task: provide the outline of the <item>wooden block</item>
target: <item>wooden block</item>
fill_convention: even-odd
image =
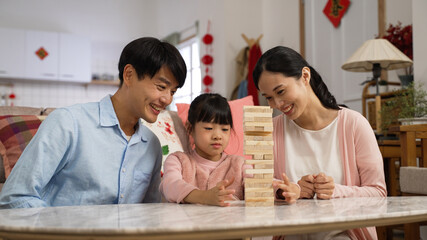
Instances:
[[[255,159],[251,159],[253,160],[245,160],[245,164],[255,165],[260,164],[260,165],[269,164],[274,165],[274,160],[266,160],[260,159],[262,160]]]
[[[267,145],[247,145],[245,144],[243,148],[245,150],[260,150],[258,151],[265,150],[272,150],[273,148],[273,146]]]
[[[262,127],[260,126],[267,127],[273,127],[273,125],[272,121],[268,121],[270,122],[244,122],[244,126],[249,127],[249,126]]]
[[[253,174],[253,178],[256,179],[264,179],[264,174]]]
[[[267,207],[274,206],[274,201],[272,202],[246,202],[245,200],[245,206],[248,207]]]
[[[264,179],[252,178],[245,178],[245,189],[254,188],[272,188],[272,186],[273,178],[268,179],[262,178]]]
[[[273,109],[268,106],[243,106],[243,111],[246,112],[271,112],[272,114],[273,110]]]
[[[248,174],[272,174],[274,173],[274,169],[270,168],[271,169],[245,169],[245,173]]]
[[[275,174],[263,174],[263,178],[266,179],[273,179],[273,175]]]
[[[254,164],[253,167],[255,169],[272,169],[274,168],[274,164]],[[266,161],[268,161],[267,159]]]
[[[263,135],[244,135],[244,141],[273,141],[273,135],[271,134],[267,134]]]
[[[244,123],[249,122],[272,122],[272,118],[271,114],[270,116],[247,116],[245,115],[243,119],[243,121]]]
[[[269,191],[263,191],[249,192],[245,192],[245,200],[246,198],[249,199],[264,198],[269,197],[267,198],[273,197],[274,199],[274,193],[272,189],[267,190]]]
[[[273,126],[248,126],[244,125],[243,130],[246,133],[250,133],[254,135],[262,135],[264,133],[272,133],[273,131]]]
[[[262,150],[261,148],[261,150],[253,149],[244,149],[244,154],[247,155],[260,155],[258,154],[267,155],[272,155],[273,153],[273,149],[266,149]]]
[[[274,155],[272,154],[264,154],[263,157],[264,160],[274,160]]]
[[[273,147],[274,145],[274,141],[270,140],[272,141],[256,141],[246,140],[244,143],[245,146],[252,146],[250,145],[259,146],[269,146]]]

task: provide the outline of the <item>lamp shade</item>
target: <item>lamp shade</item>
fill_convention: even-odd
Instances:
[[[393,45],[389,41],[385,39],[372,39],[367,41],[342,65],[342,69],[345,70],[355,72],[369,72],[373,70],[373,65],[376,63],[380,63],[381,69],[390,70],[408,67],[413,64],[412,60],[409,58]]]

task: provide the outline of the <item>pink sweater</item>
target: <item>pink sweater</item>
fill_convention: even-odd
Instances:
[[[235,196],[242,201],[244,197],[243,189],[244,185],[243,181],[245,176],[243,176],[244,169],[252,167],[244,164],[245,159],[242,157],[234,155],[228,155],[224,153],[219,161],[215,162],[200,157],[194,150],[188,154],[181,152],[175,152],[167,157],[164,164],[164,173],[162,181],[160,185],[160,191],[168,202],[182,203],[184,198],[192,191],[196,189],[203,190],[207,190],[215,187],[217,183],[223,180],[234,178],[234,182],[227,189],[235,189]]]
[[[386,197],[387,195],[383,166],[383,159],[381,154],[374,134],[371,127],[365,117],[355,111],[343,107],[338,113],[338,137],[340,144],[341,158],[343,162],[344,177],[345,185],[335,184],[333,198],[348,197]],[[273,119],[274,129],[273,135],[274,137],[275,178],[280,178],[281,174],[285,173],[284,134],[284,115],[282,114]],[[375,227],[355,229],[347,231],[352,239],[377,239]]]

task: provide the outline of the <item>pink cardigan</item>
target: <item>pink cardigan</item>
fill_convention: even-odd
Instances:
[[[338,113],[338,138],[340,143],[341,157],[343,161],[344,179],[345,185],[335,184],[333,198],[350,197],[387,197],[387,191],[384,177],[383,160],[375,136],[369,123],[360,113],[343,107]],[[281,174],[285,172],[284,135],[284,113],[273,119],[274,129],[273,135],[274,139],[275,177],[281,179]],[[375,227],[355,229],[348,231],[349,236],[353,239],[377,239]]]
[[[195,189],[206,190],[213,188],[219,182],[226,179],[230,179],[234,177],[234,182],[226,189],[235,189],[235,196],[242,201],[244,198],[243,188],[244,186],[243,179],[244,181],[243,170],[249,167],[244,164],[245,159],[241,156],[222,154],[221,159],[217,162],[212,162],[201,157],[194,151],[189,154],[181,152],[176,152],[169,155],[165,161],[164,168],[164,173],[162,181],[160,185],[160,191],[168,202],[182,203],[184,198],[192,191]],[[209,165],[212,167],[204,167],[201,165]],[[218,166],[213,167],[215,164]]]

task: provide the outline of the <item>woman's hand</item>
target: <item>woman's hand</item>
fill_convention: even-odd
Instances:
[[[226,201],[232,201],[236,199],[233,195],[236,191],[233,189],[225,189],[229,186],[234,182],[234,177],[233,179],[220,181],[216,186],[208,190],[194,190],[187,195],[184,199],[184,202],[189,203],[197,203],[201,204],[221,206],[225,207],[230,205],[230,203],[226,203]]]
[[[300,187],[295,184],[290,182],[287,176],[283,173],[282,175],[283,181],[276,181],[278,180],[273,181],[273,187],[278,188],[276,195],[277,197],[281,199],[285,199],[286,202],[291,203],[295,203],[296,201],[300,196]]]
[[[331,199],[334,191],[335,186],[334,181],[332,177],[328,176],[324,173],[319,173],[314,179],[314,190],[316,194],[318,199]]]
[[[315,189],[314,185],[316,176],[314,175],[305,175],[307,176],[303,176],[298,182],[298,184],[301,188],[301,191],[300,198],[305,198],[309,199],[313,198],[315,193]]]

